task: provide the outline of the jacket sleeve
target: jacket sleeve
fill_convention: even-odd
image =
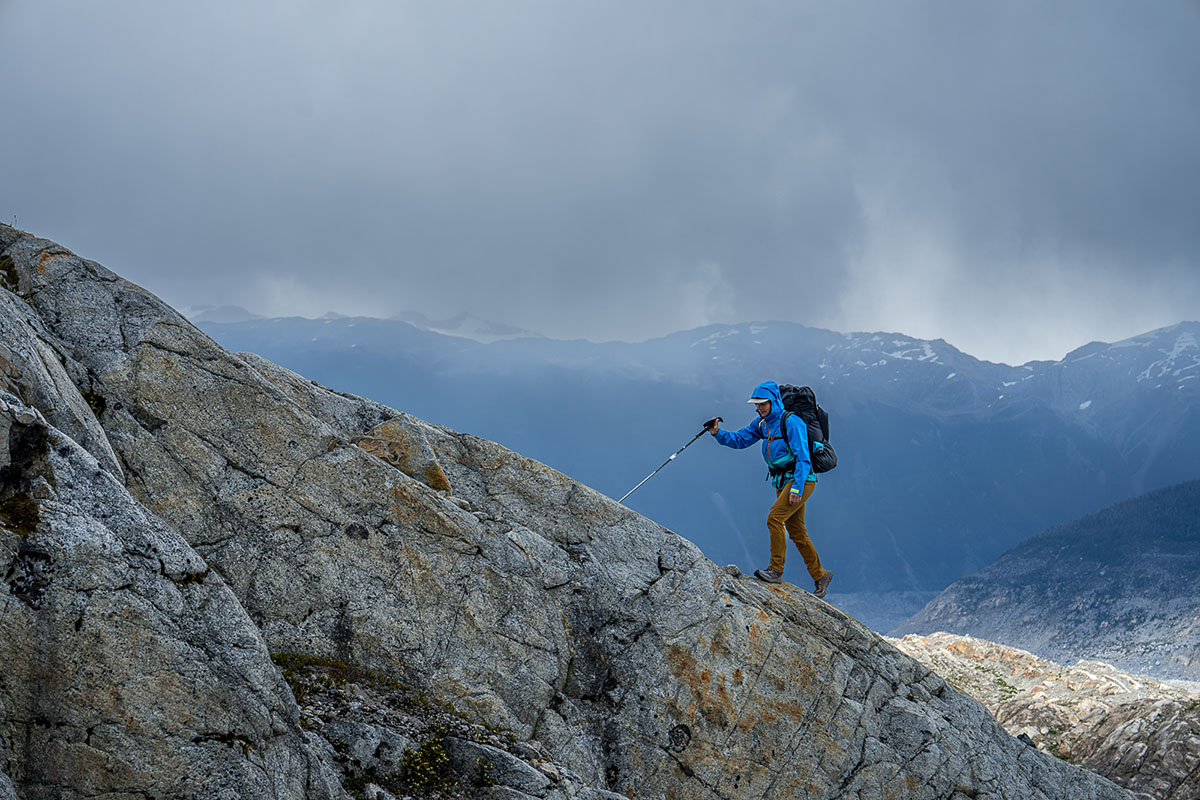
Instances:
[[[743,449],[762,439],[759,423],[757,418],[747,426],[737,431],[730,432],[723,429],[718,429],[715,438],[721,445],[737,449]]]
[[[803,483],[811,472],[811,463],[807,431],[807,425],[798,414],[790,414],[786,421],[788,428],[788,442],[789,448],[796,459],[795,476],[797,486]]]

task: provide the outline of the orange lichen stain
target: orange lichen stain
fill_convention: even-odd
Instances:
[[[37,268],[36,268],[38,275],[43,275],[45,272],[47,267],[47,263],[51,260],[61,257],[66,254],[59,252],[46,252],[39,256]]]
[[[733,677],[733,683],[734,687],[741,687],[744,683],[744,675],[741,669],[739,668],[734,670]]]
[[[423,473],[424,483],[432,488],[436,490],[451,490],[451,485],[447,477],[439,464],[435,463],[430,463],[425,466]]]
[[[404,508],[409,508],[416,504],[416,496],[402,483],[396,483],[390,489],[391,494],[396,501],[398,505]]]
[[[785,727],[792,727],[806,718],[808,712],[805,706],[799,703],[759,696],[751,698],[751,702],[742,708],[741,715],[737,720],[736,730],[748,732],[760,727],[780,723]]]
[[[772,703],[774,708],[781,716],[797,720],[803,719],[806,711],[805,706],[799,703],[782,701]]]
[[[431,566],[422,556],[420,552],[408,547],[402,547],[398,554],[401,560],[406,564],[408,568],[404,574],[413,574],[413,579],[420,583],[426,582],[428,574],[432,572]]]
[[[738,720],[737,727],[738,730],[747,731],[753,730],[758,727],[775,723],[780,719],[780,715],[769,705],[762,705],[755,709],[743,712],[743,716]]]
[[[669,667],[674,675],[682,679],[684,676],[694,672],[696,665],[696,660],[690,651],[682,647],[673,644],[668,650],[666,658]]]
[[[712,673],[709,668],[700,668],[692,652],[674,644],[668,650],[666,660],[671,671],[681,684],[689,689],[695,698],[695,703],[689,705],[688,713],[690,717],[698,714],[711,724],[721,728],[727,727],[729,723],[736,715],[733,703],[724,689],[724,678],[721,679],[719,687],[714,689]]]

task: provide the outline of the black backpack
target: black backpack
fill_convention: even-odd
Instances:
[[[817,404],[814,391],[808,386],[799,387],[788,384],[784,384],[779,387],[784,409],[784,417],[781,423],[781,431],[787,444],[786,416],[790,413],[794,413],[806,422],[811,465],[813,473],[823,473],[837,467],[837,456],[829,441],[829,418],[827,412]]]

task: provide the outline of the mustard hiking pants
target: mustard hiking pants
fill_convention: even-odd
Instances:
[[[767,525],[770,537],[770,569],[782,574],[787,552],[787,536],[792,539],[804,560],[810,576],[816,581],[824,575],[825,571],[821,564],[816,550],[808,536],[804,520],[806,503],[816,487],[816,482],[805,482],[800,502],[794,505],[789,503],[789,492],[792,484],[789,480],[778,492],[776,500],[767,515]]]

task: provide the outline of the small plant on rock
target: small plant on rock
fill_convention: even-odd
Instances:
[[[400,779],[408,791],[431,792],[453,788],[457,781],[450,769],[450,760],[445,748],[445,739],[449,731],[443,726],[436,726],[430,731],[428,736],[422,744],[405,752],[400,772]]]

